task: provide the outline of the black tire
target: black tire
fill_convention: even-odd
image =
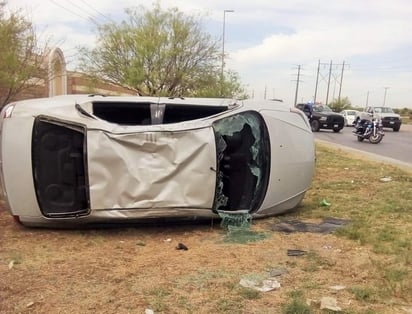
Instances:
[[[399,132],[400,128],[400,125],[398,126],[393,127],[393,131],[395,132]]]
[[[334,128],[333,131],[333,132],[337,133],[340,132],[341,129]]]
[[[369,138],[370,143],[375,144],[376,144],[380,143],[383,138],[382,134],[376,133],[378,134],[374,135],[372,134]]]
[[[360,142],[361,142],[365,139],[363,137],[359,136],[357,136],[357,140]]]
[[[320,124],[318,120],[312,120],[310,124],[311,124],[312,133],[313,132],[318,132],[320,129]]]

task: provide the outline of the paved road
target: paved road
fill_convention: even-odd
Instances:
[[[408,167],[412,169],[412,125],[402,125],[399,132],[394,132],[390,129],[384,129],[385,135],[381,143],[377,144],[372,144],[366,140],[363,142],[358,142],[356,137],[352,134],[353,128],[351,127],[346,127],[338,133],[327,130],[323,130],[314,133],[316,140],[322,141],[352,149],[362,152],[366,155],[391,162],[397,163],[402,166]]]

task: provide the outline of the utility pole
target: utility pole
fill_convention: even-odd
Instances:
[[[388,89],[390,88],[388,87],[384,87],[385,91],[384,94],[383,107],[385,107],[386,101],[387,88]]]
[[[298,92],[300,79],[300,75],[301,65],[298,65],[298,70],[296,84],[295,98],[294,103],[294,107],[296,107],[297,103]]]
[[[367,91],[366,103],[365,107],[368,107],[369,91]]]
[[[341,93],[343,78],[343,74],[345,65],[345,61],[343,61],[342,66],[341,74],[340,83],[339,92],[338,99],[340,102],[341,97]]]
[[[330,82],[332,70],[332,59],[330,62],[329,72],[328,81],[327,90],[326,99],[326,103],[324,104],[328,105],[329,90],[330,86]]]
[[[224,88],[223,89],[224,82],[224,76],[225,58],[225,31],[226,17],[226,13],[231,13],[235,11],[233,10],[224,10],[223,13],[223,21],[222,40],[222,48],[221,73],[221,91],[222,95],[221,95],[223,98]]]
[[[316,78],[316,82],[314,96],[313,102],[314,100],[314,104],[316,104],[317,93],[318,83],[319,78],[320,64],[320,58],[318,61],[317,75]]]

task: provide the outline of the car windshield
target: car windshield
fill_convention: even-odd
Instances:
[[[242,210],[246,209],[252,212],[258,209],[266,192],[269,177],[270,153],[270,148],[268,132],[263,118],[255,112],[248,111],[233,116],[224,118],[213,123],[213,127],[215,134],[217,153],[217,182],[214,209],[215,211],[224,210]]]
[[[332,109],[326,105],[314,105],[313,107],[313,111],[318,112],[332,112]]]
[[[393,110],[391,108],[387,107],[375,107],[375,112],[378,113],[393,113]]]

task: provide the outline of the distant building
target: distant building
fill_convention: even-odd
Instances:
[[[37,81],[36,86],[25,90],[24,92],[16,96],[14,100],[20,100],[34,98],[52,97],[53,96],[71,94],[92,94],[115,95],[137,95],[137,92],[131,89],[124,87],[118,86],[108,82],[91,78],[83,73],[67,70],[64,56],[62,50],[56,47],[49,52],[46,58],[44,66],[47,70],[47,79]]]

